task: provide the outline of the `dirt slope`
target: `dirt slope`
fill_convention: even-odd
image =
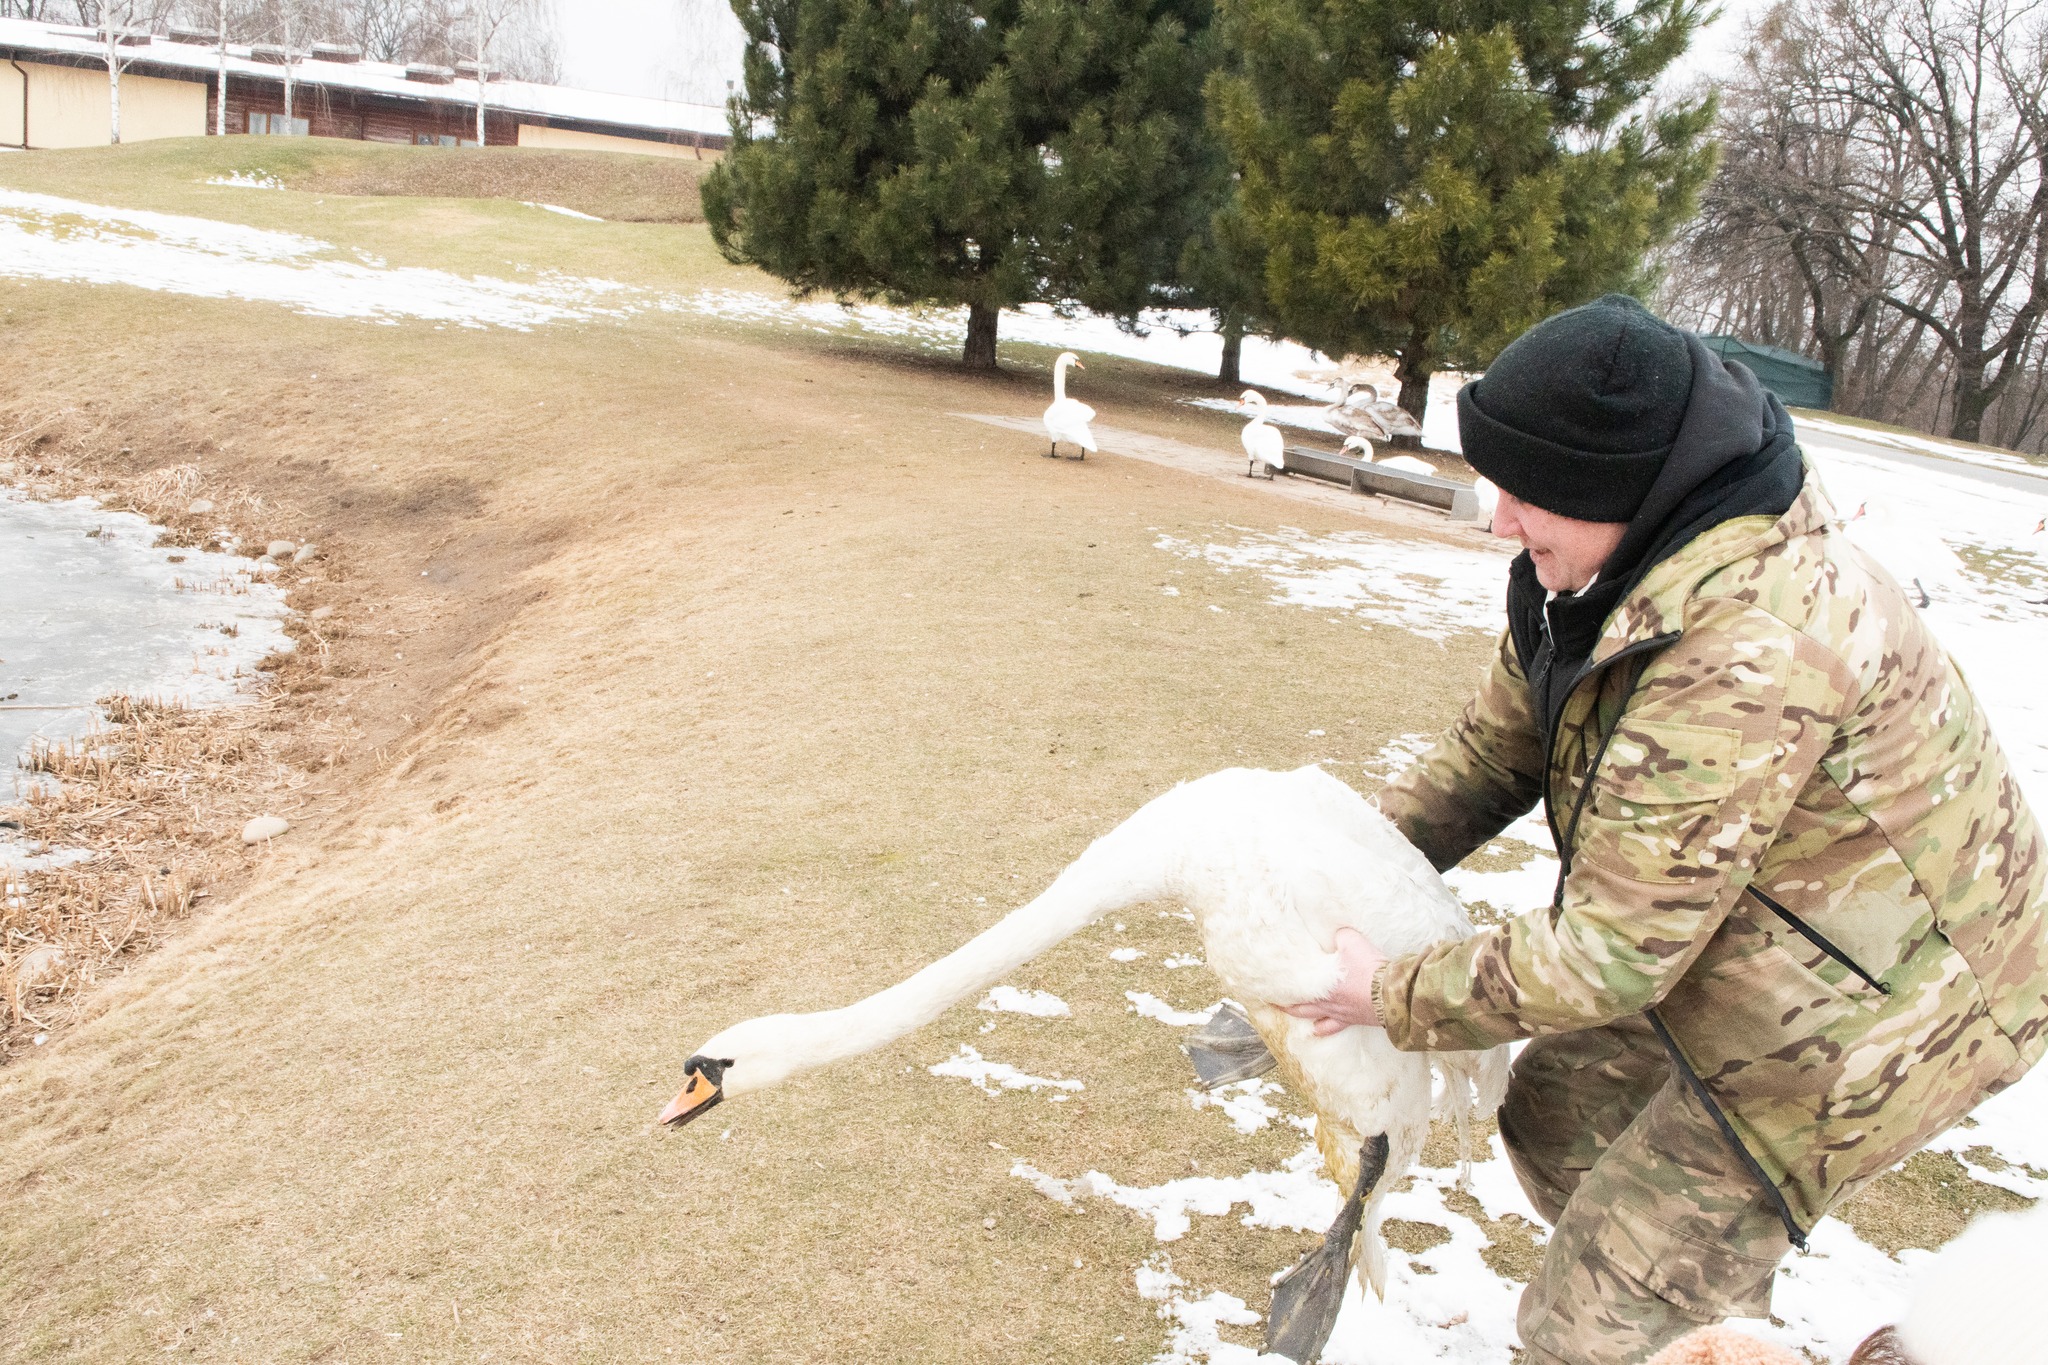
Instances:
[[[1189,1123],[1170,1033],[1127,1013],[1102,930],[1020,975],[1073,1001],[1074,1024],[1005,1026],[1009,1061],[1092,1078],[1070,1105],[985,1095],[924,1073],[980,1022],[966,1009],[908,1043],[670,1135],[649,1126],[692,1043],[743,1014],[839,1003],[950,947],[1044,883],[1090,839],[1169,782],[1238,762],[1288,766],[1333,751],[1362,760],[1393,734],[1436,725],[1454,708],[1478,655],[1268,605],[1255,583],[1191,566],[1169,599],[1159,531],[1358,522],[1135,461],[1045,462],[1035,445],[944,414],[1036,410],[1043,356],[1018,353],[1025,377],[979,380],[884,352],[662,319],[518,333],[389,328],[118,289],[9,287],[0,321],[10,424],[65,408],[145,461],[191,461],[263,492],[351,561],[357,590],[402,632],[360,703],[366,736],[337,809],[280,846],[244,891],[103,993],[97,1018],[0,1075],[0,1359],[128,1359],[176,1346],[218,1359],[1140,1360],[1160,1330],[1128,1279],[1152,1242],[1141,1221],[1072,1219],[1007,1174],[1014,1144],[1052,1170],[1114,1160],[1127,1180],[1283,1155]],[[1175,1249],[1179,1265],[1249,1293],[1304,1240],[1213,1221]],[[1183,381],[1091,366],[1105,421],[1227,440],[1231,424],[1162,405]],[[352,244],[399,228],[340,202],[301,228]],[[1180,921],[1143,919],[1123,939],[1161,952],[1192,946]],[[729,279],[715,265],[677,272],[661,245],[640,266],[680,284]],[[1191,970],[1180,1006],[1212,998]]]

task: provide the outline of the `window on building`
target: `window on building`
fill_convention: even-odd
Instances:
[[[310,136],[310,121],[304,118],[288,118],[282,114],[268,114],[251,112],[248,116],[248,132],[253,135],[292,136]]]

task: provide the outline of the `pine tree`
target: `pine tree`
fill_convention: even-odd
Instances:
[[[1445,366],[1477,367],[1522,330],[1552,312],[1611,290],[1647,287],[1644,255],[1682,222],[1711,169],[1711,95],[1647,107],[1656,78],[1685,50],[1707,7],[1702,0],[1219,0],[1219,25],[1235,69],[1212,77],[1209,90],[1227,144],[1240,171],[1243,223],[1262,264],[1264,304],[1276,329],[1330,355],[1379,354],[1396,358],[1402,408],[1421,419],[1430,375]]]
[[[1202,84],[1214,64],[1210,0],[732,0],[749,38],[745,95],[733,105],[733,147],[703,183],[704,208],[715,240],[729,260],[759,265],[799,291],[969,307],[965,360],[970,367],[994,366],[999,310],[1029,301],[1072,302],[1125,318],[1160,301],[1190,240],[1204,233],[1218,187],[1214,144],[1204,125]]]

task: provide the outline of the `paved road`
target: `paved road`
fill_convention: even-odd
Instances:
[[[1825,431],[1815,430],[1809,440],[1810,444],[1821,447],[1833,447],[1911,467],[1923,468],[2035,494],[2048,494],[2048,470],[2028,471],[1987,466],[1904,450],[1897,447],[1844,434],[1838,430],[1830,429]]]

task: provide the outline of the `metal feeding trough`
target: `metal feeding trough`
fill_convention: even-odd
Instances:
[[[1361,494],[1381,494],[1429,506],[1445,512],[1454,521],[1477,521],[1481,515],[1476,493],[1470,485],[1443,478],[1393,469],[1347,455],[1290,444],[1284,451],[1286,472],[1344,485]]]

